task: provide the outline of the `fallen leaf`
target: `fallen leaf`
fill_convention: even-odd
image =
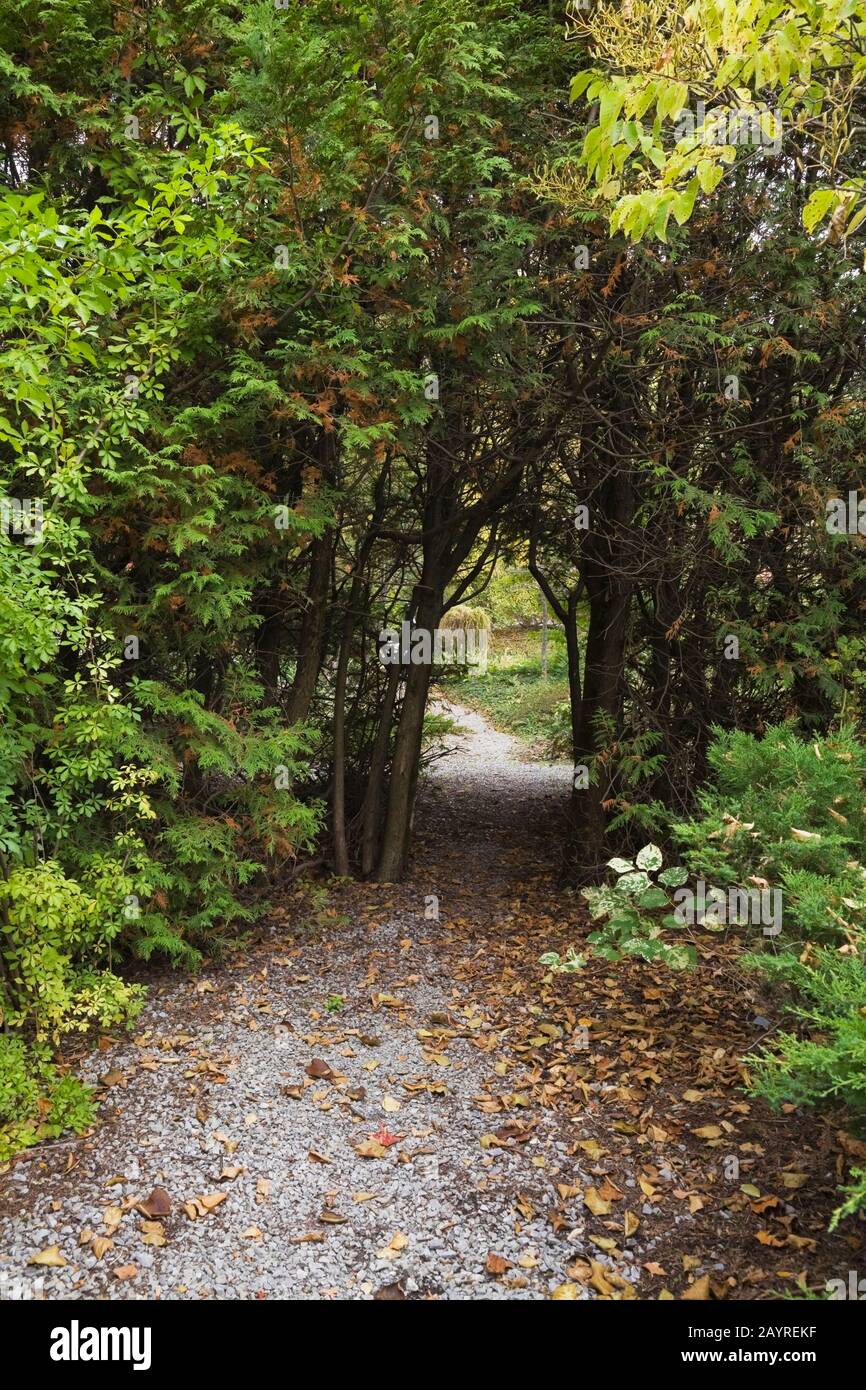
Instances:
[[[777,1248],[784,1247],[785,1241],[772,1233],[765,1230],[759,1230],[756,1235],[757,1240],[763,1245]]]
[[[577,1147],[581,1148],[591,1159],[598,1159],[606,1152],[595,1139],[578,1141]]]
[[[392,1134],[384,1124],[370,1137],[376,1142],[382,1145],[386,1148],[397,1143],[406,1136],[399,1134]]]
[[[169,1195],[163,1187],[154,1187],[150,1195],[143,1201],[138,1204],[138,1209],[148,1218],[157,1218],[166,1217],[171,1214],[172,1204]]]
[[[227,1199],[228,1194],[224,1192],[219,1192],[199,1196],[196,1200],[208,1212],[213,1210]]]
[[[100,1086],[107,1088],[111,1088],[123,1084],[126,1080],[125,1074],[116,1069],[111,1069],[100,1077],[98,1079]]]
[[[710,1279],[709,1275],[703,1275],[688,1287],[681,1295],[681,1300],[692,1301],[705,1301],[711,1299]]]
[[[709,1140],[716,1139],[722,1136],[723,1131],[719,1126],[710,1124],[693,1130],[692,1133],[699,1137]]]
[[[58,1245],[51,1245],[40,1252],[28,1258],[27,1265],[34,1265],[52,1267],[61,1267],[67,1265],[67,1260],[61,1253]]]
[[[329,1064],[322,1059],[314,1057],[305,1069],[306,1074],[311,1077],[317,1079],[328,1079],[332,1077],[333,1073]]]
[[[599,1216],[609,1214],[611,1210],[611,1203],[601,1198],[598,1192],[594,1187],[589,1187],[584,1194],[584,1202],[593,1215]]]
[[[801,1188],[808,1180],[808,1175],[804,1173],[784,1171],[781,1175],[782,1183],[784,1187],[790,1190],[795,1190]]]
[[[354,1147],[354,1151],[362,1158],[373,1159],[383,1158],[387,1156],[387,1150],[381,1143],[374,1139],[360,1142]]]

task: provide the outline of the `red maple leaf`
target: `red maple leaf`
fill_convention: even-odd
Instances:
[[[404,1135],[395,1135],[390,1132],[383,1123],[379,1130],[370,1137],[386,1147],[395,1144],[405,1137]]]

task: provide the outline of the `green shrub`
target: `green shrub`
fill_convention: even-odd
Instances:
[[[593,919],[604,919],[603,924],[588,936],[596,955],[613,962],[632,955],[650,961],[658,960],[674,969],[687,969],[696,963],[695,947],[668,942],[663,935],[664,929],[681,929],[682,923],[671,914],[670,892],[685,882],[687,872],[681,865],[662,869],[663,858],[661,850],[655,844],[648,844],[639,851],[634,862],[616,858],[608,862],[618,877],[614,885],[583,889]]]
[[[713,783],[700,795],[700,816],[673,828],[693,872],[724,885],[761,881],[781,890],[783,934],[742,959],[745,967],[761,971],[781,992],[784,1007],[798,1027],[778,1035],[753,1064],[754,1089],[776,1107],[784,1102],[813,1106],[835,1103],[846,1107],[856,1128],[866,1130],[866,856],[866,750],[852,727],[810,742],[785,727],[770,729],[761,739],[739,732],[717,733],[709,754]],[[866,1170],[855,1170],[833,1222],[866,1208]]]
[[[95,1110],[89,1089],[76,1078],[68,1074],[60,1074],[50,1061],[46,1049],[39,1047],[27,1047],[21,1037],[0,1034],[0,1162],[5,1162],[17,1151],[42,1139],[55,1137],[68,1127],[80,1132],[93,1122]]]
[[[770,729],[762,739],[740,732],[718,732],[708,754],[712,783],[699,796],[700,815],[673,828],[693,872],[721,885],[742,884],[755,875],[782,889],[785,929],[793,939],[835,939],[863,931],[866,918],[866,749],[851,728],[820,741],[799,739],[788,727]]]
[[[59,1038],[64,1031],[85,1031],[95,1023],[104,1028],[128,1021],[142,1006],[143,990],[98,967],[117,928],[104,920],[97,899],[86,893],[80,884],[65,877],[58,863],[50,861],[33,867],[16,867],[0,883],[0,914],[3,969],[3,1013],[5,1026],[29,1028],[38,1040]]]

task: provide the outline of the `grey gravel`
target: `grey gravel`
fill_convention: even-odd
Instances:
[[[566,1156],[574,1136],[556,1116],[541,1113],[533,1143],[513,1149],[483,1149],[480,1138],[501,1122],[476,1106],[495,1060],[463,1038],[452,1039],[446,1067],[430,1063],[415,1032],[427,1019],[459,1008],[461,998],[440,948],[445,927],[419,913],[397,913],[376,926],[353,922],[307,944],[285,935],[252,950],[243,963],[193,976],[158,976],[132,1037],[84,1059],[80,1074],[89,1081],[116,1070],[126,1079],[106,1092],[99,1125],[90,1135],[30,1150],[0,1180],[0,1298],[38,1296],[40,1279],[48,1299],[369,1298],[394,1283],[412,1298],[536,1299],[549,1297],[575,1258],[599,1259],[630,1281],[639,1281],[636,1252],[617,1264],[586,1241],[583,1203],[567,1202],[568,1229],[556,1235],[546,1215],[555,1204],[551,1182],[579,1179],[579,1161]],[[479,716],[458,711],[468,734],[447,741],[460,755],[438,762],[429,779],[423,807],[485,787],[524,806],[535,793],[543,816],[567,796],[570,768],[528,763],[513,740],[490,729]],[[159,1185],[173,1202],[162,1246],[145,1244],[141,1212],[131,1206]],[[79,1234],[106,1235],[106,1208],[127,1204],[110,1247],[99,1259]],[[384,1125],[400,1137],[383,1158],[362,1158],[354,1150]],[[67,1262],[62,1268],[35,1268],[27,1258],[56,1243]],[[221,1191],[227,1199],[194,1221],[182,1204]],[[340,1080],[311,1081],[304,1073],[313,1056],[326,1060]],[[505,1278],[493,1278],[484,1269],[489,1251],[513,1263]],[[415,1077],[445,1083],[447,1094],[403,1089]],[[517,1193],[530,1198],[538,1215],[526,1221],[515,1209]],[[405,1008],[373,1007],[376,992],[398,996]],[[338,1014],[324,1011],[326,996],[339,993],[346,1002]],[[284,1094],[283,1087],[304,1085],[301,1100]],[[346,1218],[341,1224],[322,1223],[328,1211]],[[361,1035],[378,1036],[379,1046],[364,1046]],[[118,1279],[125,1266],[135,1266],[134,1277]],[[547,1161],[543,1171],[530,1162],[537,1154]]]

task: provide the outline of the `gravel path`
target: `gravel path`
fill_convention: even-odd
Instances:
[[[451,755],[435,762],[419,805],[414,877],[400,888],[354,885],[355,921],[325,923],[310,941],[275,917],[273,934],[237,963],[190,977],[157,977],[132,1039],[110,1043],[84,1060],[80,1074],[104,1085],[101,1124],[88,1136],[29,1151],[0,1182],[0,1297],[95,1298],[540,1298],[568,1279],[566,1267],[583,1249],[582,1206],[556,1233],[546,1215],[552,1178],[581,1179],[556,1116],[540,1115],[529,1132],[495,1137],[504,1117],[490,1113],[499,1037],[467,980],[467,940],[454,938],[454,910],[486,912],[507,931],[513,917],[500,900],[521,874],[533,873],[552,818],[563,811],[570,769],[522,762],[516,743],[468,711],[452,710],[468,732],[445,741]],[[56,1246],[65,1263],[56,1267],[27,1264],[32,1255]]]
[[[194,976],[152,971],[148,1003],[131,1038],[105,1040],[82,1060],[81,1073],[100,1087],[100,1123],[91,1133],[27,1151],[0,1178],[0,1298],[337,1299],[755,1298],[806,1285],[819,1290],[856,1258],[852,1232],[828,1234],[842,1157],[854,1151],[844,1133],[791,1108],[779,1115],[743,1092],[743,1061],[768,1005],[735,964],[728,945],[708,932],[694,975],[634,960],[546,978],[538,956],[580,944],[587,927],[577,898],[558,888],[554,862],[569,794],[570,767],[532,763],[520,746],[475,714],[441,702],[463,731],[448,736],[426,775],[415,824],[413,860],[403,885],[298,882],[275,892],[267,925],[246,952]]]

